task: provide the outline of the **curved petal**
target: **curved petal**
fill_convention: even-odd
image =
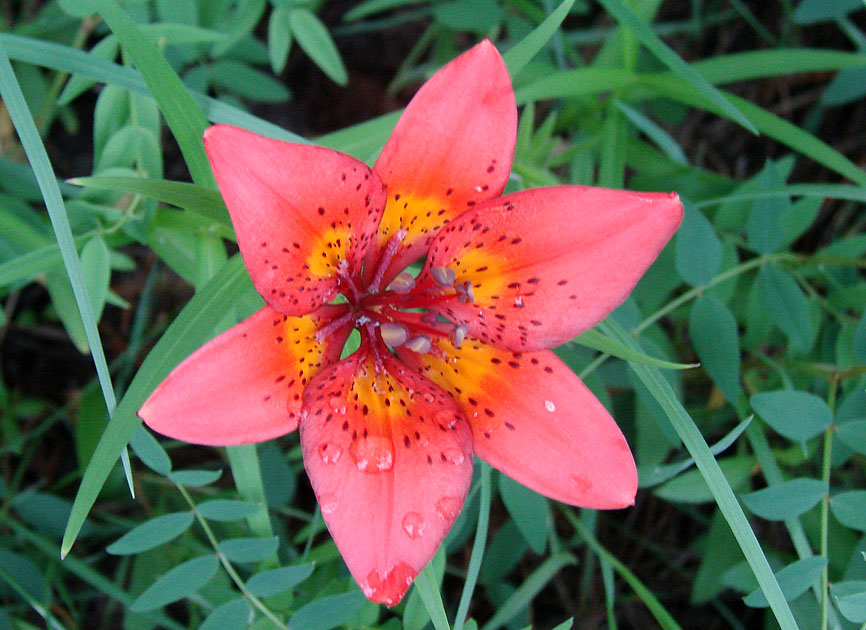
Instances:
[[[214,125],[205,132],[204,143],[219,187],[231,216],[245,264],[256,288],[270,306],[287,315],[303,315],[331,300],[341,281],[341,265],[348,273],[357,275],[377,227],[385,202],[385,190],[380,180],[367,166],[351,157],[329,149],[274,140],[228,125]]]
[[[170,437],[188,442],[210,445],[232,445],[257,442],[281,436],[298,428],[304,387],[322,368],[338,360],[351,326],[347,325],[329,335],[325,343],[318,343],[313,336],[317,327],[338,313],[333,307],[324,307],[315,313],[302,317],[287,317],[266,306],[250,317],[212,340],[180,363],[154,391],[139,410],[139,415],[151,429]]]
[[[431,267],[446,267],[455,271],[457,286],[471,281],[474,302],[453,300],[440,307],[442,314],[457,323],[467,325],[470,335],[511,350],[534,350],[559,345],[590,328],[621,304],[679,226],[683,208],[676,194],[630,192],[578,186],[563,186],[518,192],[464,213],[441,231],[432,244],[419,286],[427,282]]]
[[[417,93],[405,110],[373,169],[387,185],[388,201],[377,239],[381,248],[397,230],[406,230],[407,234],[397,255],[390,264],[387,280],[423,254],[438,229],[471,206],[499,196],[504,188],[511,169],[516,138],[517,115],[513,91],[507,70],[497,50],[489,40],[484,40],[439,70]]]
[[[393,606],[401,600],[415,576],[427,564],[459,513],[471,481],[472,455],[470,430],[452,399],[433,383],[404,366],[385,350],[377,358],[363,349],[319,375],[304,393],[305,415],[300,427],[305,466],[320,504],[323,517],[352,575],[370,600]]]
[[[514,353],[467,338],[457,350],[447,340],[439,339],[432,353],[416,354],[403,347],[397,348],[401,358],[453,395],[458,402],[471,426],[475,453],[496,468],[537,492],[566,503],[597,509],[623,508],[633,504],[637,486],[636,467],[626,440],[610,414],[575,374],[550,351]]]

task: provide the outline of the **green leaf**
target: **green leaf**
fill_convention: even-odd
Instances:
[[[207,555],[189,560],[170,570],[147,589],[131,604],[130,609],[135,612],[146,612],[163,606],[191,595],[209,582],[216,572],[218,567],[218,558],[214,555]]]
[[[813,344],[815,331],[809,311],[808,301],[792,275],[772,263],[762,265],[758,273],[756,284],[761,304],[777,326],[783,331],[792,345],[803,353],[807,352]]]
[[[737,106],[730,101],[691,66],[687,63],[671,48],[621,0],[598,0],[605,8],[618,22],[632,30],[642,44],[648,48],[660,61],[666,65],[677,75],[679,79],[690,84],[700,93],[733,120],[754,134],[758,134],[758,130]]]
[[[452,0],[447,2],[437,3],[432,6],[433,17],[438,23],[450,29],[470,32],[480,37],[487,35],[500,24],[503,18],[502,8],[493,0],[474,0],[470,3],[459,0]]]
[[[218,480],[222,474],[222,470],[179,470],[171,472],[168,476],[171,481],[180,485],[191,487],[200,487],[208,485]]]
[[[291,96],[291,92],[281,83],[269,75],[246,64],[235,60],[223,59],[214,62],[209,68],[209,72],[212,84],[245,98],[256,101],[268,103],[277,103],[287,101]]]
[[[262,504],[258,504],[235,500],[213,499],[197,505],[196,509],[205,519],[227,522],[235,521],[244,519],[263,508]]]
[[[277,6],[272,11],[269,18],[268,27],[268,49],[271,66],[275,74],[280,74],[285,67],[292,42],[292,34],[289,19],[289,9],[282,6]]]
[[[799,516],[813,507],[827,494],[828,490],[827,484],[817,479],[797,478],[744,495],[742,501],[750,511],[764,519],[771,520],[785,520]]]
[[[700,470],[689,470],[658,487],[653,491],[655,495],[666,500],[681,503],[705,503],[713,500],[714,496]],[[742,455],[719,459],[718,464],[730,487],[735,488],[742,486],[748,479],[754,463],[754,457]]]
[[[101,317],[108,291],[111,272],[108,249],[101,236],[96,235],[87,242],[81,252],[81,265],[94,318],[98,322]]]
[[[358,612],[363,607],[367,600],[359,589],[345,594],[327,596],[313,601],[299,608],[289,620],[289,630],[330,630],[346,622]]]
[[[840,422],[837,426],[835,432],[835,436],[844,444],[853,451],[866,456],[866,419],[857,419],[855,420]]]
[[[105,549],[108,553],[119,555],[127,555],[140,553],[164,544],[176,538],[186,531],[192,524],[194,517],[192,512],[177,512],[160,516],[147,521],[135,527]]]
[[[574,0],[565,0],[532,31],[518,43],[505,52],[503,59],[512,77],[516,76],[535,56],[549,41],[568,14],[574,4]]]
[[[676,254],[675,263],[677,271],[684,280],[693,286],[700,286],[708,284],[719,270],[722,260],[722,245],[712,225],[702,212],[695,207],[690,201],[683,199],[684,214],[682,223],[676,234]]]
[[[140,30],[123,10],[112,0],[89,0],[118,38],[141,73],[177,141],[193,179],[198,185],[214,188],[215,183],[201,139],[207,124],[207,120],[199,107],[192,98],[178,76],[156,47]]]
[[[221,541],[218,545],[217,549],[225,555],[230,561],[238,563],[253,563],[262,561],[268,559],[276,553],[279,545],[279,540],[276,536],[272,538],[238,538]]]
[[[819,556],[812,556],[797,561],[785,567],[776,574],[779,585],[787,602],[795,599],[805,592],[820,576],[827,562],[826,558]],[[749,607],[763,608],[769,606],[766,597],[761,589],[757,589],[743,599],[744,603]]]
[[[250,627],[250,615],[251,611],[250,606],[244,597],[228,601],[222,604],[213,610],[202,623],[199,627],[199,630],[244,630]]]
[[[866,531],[866,490],[851,490],[836,494],[830,498],[830,507],[833,514],[839,522],[849,528],[861,531]]]
[[[171,472],[172,465],[168,455],[152,434],[140,425],[133,435],[130,441],[130,445],[143,463],[157,473],[165,476]]]
[[[774,197],[758,198],[753,201],[746,225],[746,231],[748,242],[758,253],[767,254],[777,251],[786,239],[782,224],[783,217],[791,210],[791,203],[790,198],[783,196]],[[762,190],[777,189],[785,185],[785,181],[778,169],[771,160],[767,162],[761,174],[760,185]]]
[[[866,363],[866,312],[864,312],[854,332],[853,347],[854,356],[861,362]]]
[[[802,0],[798,5],[793,15],[794,22],[804,25],[831,21],[863,7],[862,0],[833,0],[828,2],[827,0]]]
[[[638,110],[616,99],[615,105],[638,129],[648,136],[659,149],[673,162],[685,166],[689,165],[687,159],[682,149],[666,130],[665,130],[651,119]]]
[[[690,313],[689,332],[693,345],[702,365],[730,403],[736,404],[741,394],[740,377],[740,343],[737,323],[732,313],[721,301],[709,294],[703,294],[695,302]]]
[[[549,504],[546,498],[520,484],[504,474],[499,474],[499,485],[500,495],[508,511],[521,533],[536,553],[543,554],[545,550],[549,531],[553,522]]]
[[[244,586],[257,597],[269,597],[288,590],[309,578],[314,568],[314,564],[305,564],[295,566],[283,567],[258,573],[249,578]]]
[[[862,580],[850,581],[837,582],[830,587],[831,593],[836,603],[840,613],[851,622],[860,624],[866,621],[866,581]]]
[[[824,400],[810,393],[789,389],[769,392],[763,392],[753,395],[750,400],[751,407],[778,433],[795,442],[804,442],[822,433],[833,420],[832,413]]]
[[[348,77],[345,67],[337,49],[327,29],[317,17],[310,10],[302,8],[294,8],[290,10],[289,21],[293,35],[300,46],[321,70],[326,74],[336,83],[342,86],[347,85]]]
[[[667,369],[689,369],[697,366],[694,364],[684,364],[662,360],[643,353],[637,352],[595,329],[590,329],[576,338],[573,343],[593,349],[627,361],[641,363]]]

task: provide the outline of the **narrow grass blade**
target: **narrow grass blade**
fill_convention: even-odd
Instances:
[[[631,368],[661,405],[704,478],[730,528],[742,550],[759,584],[766,596],[772,610],[782,630],[798,630],[798,626],[765,555],[732,490],[699,430],[676,397],[669,384],[656,368],[639,364],[630,364]],[[613,320],[608,319],[601,326],[603,331],[635,350],[640,350],[639,344]]]
[[[787,76],[800,73],[825,72],[866,66],[866,54],[820,49],[779,49],[750,51],[721,55],[691,63],[692,67],[710,82],[716,85],[775,76]]]
[[[619,22],[632,30],[641,42],[645,46],[662,62],[666,65],[681,79],[686,81],[711,102],[728,117],[756,135],[759,131],[737,106],[731,102],[691,66],[681,58],[666,44],[621,0],[599,0],[608,12]]]
[[[686,364],[662,360],[634,350],[595,329],[590,329],[576,338],[572,343],[596,350],[624,360],[632,361],[667,369],[690,369],[696,367],[700,364]]]
[[[97,10],[120,41],[141,73],[177,141],[193,179],[198,185],[214,188],[216,184],[201,139],[207,125],[207,119],[190,95],[178,76],[151,41],[146,38],[125,12],[112,0],[92,0],[93,8]]]
[[[259,538],[272,538],[274,534],[266,505],[266,499],[258,454],[254,444],[231,446],[226,449],[234,480],[240,496],[246,501],[264,506],[246,518],[252,532]]]
[[[415,580],[415,584],[431,619],[435,630],[451,630],[444,607],[444,606],[434,574],[434,568],[431,561],[418,575]]]
[[[38,182],[52,225],[80,315],[107,409],[111,416],[117,404],[95,317],[66,211],[54,172],[5,50],[0,43],[0,92]],[[134,495],[128,453],[124,446],[118,454],[122,454],[123,465],[130,491]]]
[[[236,256],[223,267],[189,302],[146,358],[106,428],[86,469],[73,505],[61,546],[62,556],[67,555],[119,454],[141,422],[135,413],[149,394],[170,371],[179,362],[210,337],[214,328],[236,302],[238,293],[248,286],[250,281],[240,257]]]
[[[513,77],[545,46],[564,20],[574,3],[574,0],[564,0],[558,7],[531,32],[502,56],[511,75]]]
[[[476,532],[466,577],[455,620],[454,630],[462,630],[464,625],[480,570],[487,539],[491,498],[491,469],[489,465],[479,460],[481,480],[481,484],[478,521],[476,527]]]

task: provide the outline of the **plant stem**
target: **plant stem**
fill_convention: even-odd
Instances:
[[[822,499],[821,505],[820,540],[820,553],[827,562],[824,566],[821,577],[821,630],[827,630],[829,599],[829,534],[828,530],[829,522],[829,491]],[[829,425],[825,431],[823,443],[822,480],[829,488],[831,468],[832,443],[835,426],[835,421]],[[835,413],[835,409],[837,382],[837,377],[834,373],[829,380],[828,405],[832,413]]]

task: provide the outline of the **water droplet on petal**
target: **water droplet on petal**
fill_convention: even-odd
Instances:
[[[409,512],[402,518],[402,528],[411,539],[418,539],[423,533],[425,524],[422,516],[416,512]]]
[[[322,514],[331,514],[336,510],[337,506],[337,500],[335,495],[331,494],[324,494],[319,497],[318,500]]]
[[[336,463],[339,459],[342,453],[342,449],[338,446],[331,443],[324,442],[318,446],[318,450],[319,456],[325,464]]]
[[[384,472],[392,469],[394,456],[392,443],[389,439],[379,436],[372,435],[356,440],[349,448],[350,454],[355,463],[358,470],[368,473]]]
[[[329,404],[330,408],[339,414],[346,414],[346,409],[345,400],[338,396],[334,396],[329,399]]]
[[[544,404],[546,409],[550,412],[554,412],[556,408],[554,403],[550,400],[546,400]]]
[[[442,456],[444,456],[446,460],[457,466],[459,466],[463,464],[465,460],[465,457],[462,451],[456,448],[449,448],[442,451]]]
[[[453,521],[458,516],[462,506],[462,500],[453,496],[445,496],[437,501],[436,506],[437,514],[443,519],[447,521]]]

